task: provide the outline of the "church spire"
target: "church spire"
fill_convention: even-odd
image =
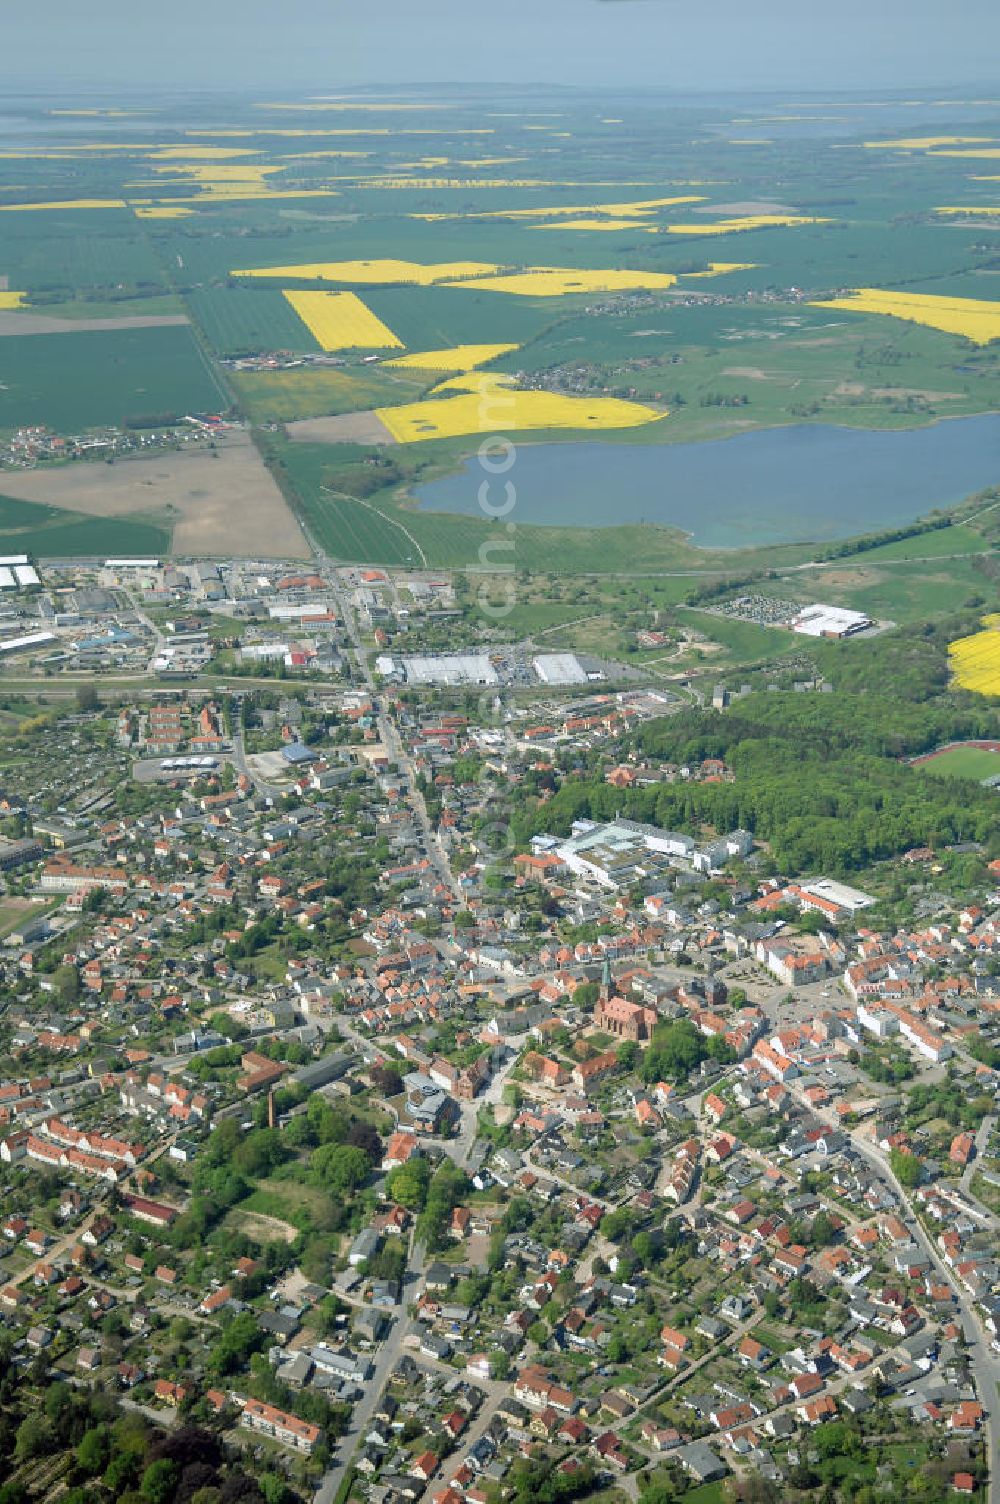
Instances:
[[[612,976],[610,957],[606,955],[603,962],[600,993],[601,999],[606,1001],[613,995],[614,987]]]

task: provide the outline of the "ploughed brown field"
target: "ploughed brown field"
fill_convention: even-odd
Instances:
[[[49,505],[95,517],[147,517],[172,528],[172,553],[187,556],[259,556],[269,558],[308,557],[310,551],[299,526],[274,479],[264,465],[247,434],[221,435],[215,452],[199,447],[142,458],[118,460],[114,465],[82,462],[21,473],[5,473],[0,479],[0,492],[10,497]]]

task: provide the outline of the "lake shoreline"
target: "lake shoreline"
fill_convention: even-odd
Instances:
[[[748,430],[727,436],[736,443],[709,440],[656,445],[591,439],[567,441],[527,440],[520,447],[517,496],[521,524],[570,529],[639,525],[673,533],[695,548],[736,553],[748,547],[831,544],[864,533],[915,523],[934,511],[952,511],[978,491],[1000,482],[1000,413],[946,415],[914,428],[874,429],[838,424],[794,423]],[[481,515],[477,492],[487,473],[472,475],[476,450],[459,459],[458,467],[406,491],[406,509],[423,514]],[[578,509],[568,519],[564,509],[575,501]]]

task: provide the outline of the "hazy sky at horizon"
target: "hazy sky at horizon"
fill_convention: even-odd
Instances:
[[[278,0],[170,0],[154,10],[141,0],[47,0],[41,5],[8,0],[0,81],[7,92],[52,85],[83,90],[144,85],[321,90],[376,84],[488,82],[661,86],[669,88],[834,89],[987,84],[1000,54],[1000,7],[995,0],[962,0],[945,13],[935,0],[713,0],[707,5],[685,0]]]

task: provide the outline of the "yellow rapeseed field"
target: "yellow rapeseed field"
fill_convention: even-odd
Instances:
[[[237,270],[232,272],[233,277],[278,278],[285,280],[325,280],[337,282],[365,284],[405,283],[426,286],[441,282],[490,275],[499,269],[493,264],[470,262],[455,262],[424,264],[403,260],[381,258],[366,260],[350,260]]]
[[[953,641],[948,647],[955,683],[960,687],[980,694],[1000,696],[1000,616],[993,615],[982,618],[985,631]]]
[[[539,391],[513,390],[510,377],[482,374],[454,378],[438,386],[427,400],[376,410],[379,418],[398,442],[407,443],[497,431],[556,429],[583,430],[628,428],[656,421],[665,415],[662,411],[619,399],[578,397]]]
[[[353,292],[284,291],[285,298],[325,351],[356,348],[403,348],[403,344],[392,332]]]
[[[813,306],[840,309],[848,311],[886,315],[965,337],[974,343],[984,345],[1000,337],[1000,302],[864,288],[856,290],[846,297],[816,302]]]
[[[149,160],[168,162],[173,161],[185,162],[196,159],[204,161],[226,161],[230,159],[258,154],[251,148],[221,147],[213,146],[188,145],[184,146],[161,146],[149,151]]]
[[[990,206],[949,206],[947,207],[937,207],[934,212],[943,215],[956,215],[978,217],[1000,216],[1000,207]]]
[[[719,235],[772,227],[791,227],[809,224],[819,224],[830,223],[828,219],[812,216],[784,215],[748,215],[713,222],[673,224],[667,226],[670,233],[688,235],[715,234]]]
[[[351,180],[364,189],[398,190],[416,187],[427,189],[458,189],[467,190],[552,187],[558,185],[550,180],[499,178],[429,178],[413,176],[383,176],[372,174],[368,175],[355,175]],[[416,214],[408,217],[433,220],[453,217],[464,218],[464,215],[451,216],[442,213],[435,215]]]
[[[170,202],[181,202],[195,204],[227,203],[241,201],[313,199],[319,197],[339,196],[336,191],[327,189],[303,190],[286,190],[259,188],[254,185],[231,184],[217,190],[204,190],[196,196],[186,196]]]
[[[471,371],[486,363],[518,348],[517,344],[469,344],[449,348],[413,353],[386,361],[385,365],[410,369],[459,373]]]
[[[225,190],[229,185],[266,187],[269,176],[284,170],[281,165],[216,162],[211,163],[178,160],[167,163],[154,164],[152,170],[159,175],[201,185],[212,191]]]
[[[551,297],[577,294],[666,289],[676,284],[677,278],[672,274],[643,271],[537,267],[518,274],[480,278],[453,283],[455,287],[479,291],[484,290],[503,292],[519,296]]]
[[[284,171],[282,164],[271,165],[225,162],[171,161],[166,164],[154,163],[151,170],[176,186],[195,188],[196,196],[170,202],[208,203],[267,199],[304,198],[320,196],[336,196],[335,190],[325,189],[298,190],[272,188],[269,184],[269,176]],[[131,188],[160,188],[161,182],[154,180],[149,183],[132,183]]]
[[[711,262],[708,269],[699,272],[680,274],[688,278],[709,278],[745,270],[755,269],[758,264],[754,263],[735,263]]]
[[[344,135],[371,134],[388,134],[387,129],[380,132],[357,129],[353,130],[321,128],[310,129],[300,128],[269,128],[228,128],[193,130],[187,130],[183,133],[188,136],[222,139],[240,139],[262,137],[292,138],[335,137]]]
[[[372,155],[371,150],[331,149],[324,149],[312,151],[302,151],[296,150],[290,153],[284,154],[282,160],[289,162],[299,162],[308,160],[337,159],[365,159]]]
[[[163,204],[161,205],[133,205],[133,211],[137,217],[156,219],[174,219],[194,215],[196,211],[181,205]]]
[[[936,151],[930,154],[935,157],[941,157],[991,160],[1000,158],[1000,147],[995,146],[987,148],[947,149]]]
[[[651,228],[632,218],[616,219],[578,218],[580,219],[566,219],[532,226],[531,228],[550,231],[554,230],[581,231],[616,231],[629,230],[647,232]]]
[[[655,199],[607,203],[595,203],[500,209],[451,215],[425,213],[415,214],[410,217],[428,220],[447,218],[491,219],[553,219],[564,216],[571,217],[583,216],[592,217],[604,216],[641,219],[648,217],[658,208],[680,204],[704,202],[704,195],[682,195]],[[548,186],[575,186],[571,184],[559,185],[553,183]],[[507,186],[519,186],[515,182],[509,181]]]
[[[550,218],[562,215],[606,215],[618,217],[643,218],[660,208],[678,204],[704,202],[704,196],[694,195],[681,195],[661,198],[610,203],[591,203],[584,205],[522,209],[481,213],[474,217],[532,218],[541,217]]]
[[[990,142],[994,138],[978,136],[944,136],[929,136],[867,141],[863,143],[867,149],[922,150],[928,151],[940,147],[972,145]]]
[[[0,212],[28,212],[91,209],[123,209],[127,207],[126,203],[119,199],[79,199],[74,200],[0,205]]]
[[[301,102],[270,102],[259,104],[255,107],[261,109],[311,113],[318,112],[390,112],[397,113],[417,111],[423,111],[427,109],[450,110],[456,108],[452,103],[374,102],[347,101]]]
[[[21,291],[0,290],[0,311],[8,311],[22,308],[26,294]]]

